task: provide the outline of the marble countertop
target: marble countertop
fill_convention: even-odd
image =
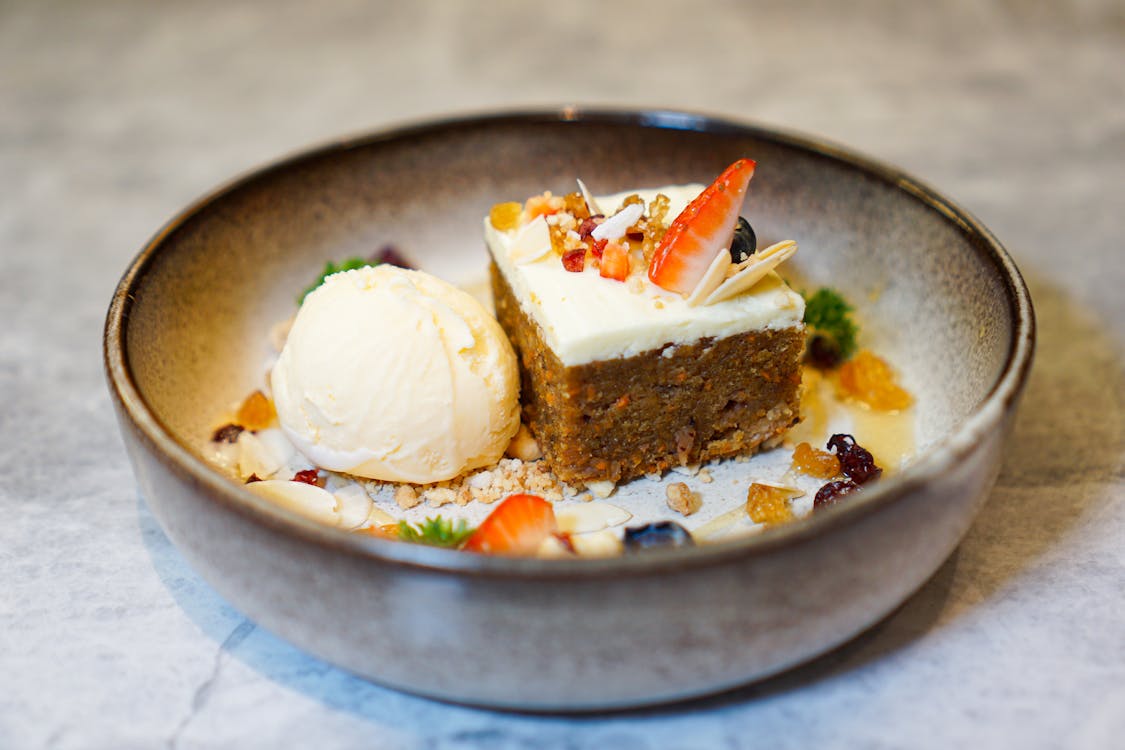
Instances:
[[[0,320],[0,581],[0,748],[382,747],[386,748],[915,747],[1121,747],[1125,726],[1125,266],[1125,8],[1115,0],[1059,2],[813,3],[618,3],[418,2],[9,2],[0,2]],[[1032,289],[1040,323],[1039,354],[994,493],[959,549],[917,596],[868,634],[814,663],[761,685],[677,707],[583,718],[512,715],[439,704],[370,684],[297,651],[246,620],[185,565],[139,497],[113,418],[101,369],[100,326],[115,283],[143,242],[182,205],[228,177],[296,149],[337,136],[449,113],[565,103],[677,107],[754,120],[827,137],[913,172],[974,212],[1008,246]]]

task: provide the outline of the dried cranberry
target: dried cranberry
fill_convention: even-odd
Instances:
[[[588,238],[592,232],[605,218],[603,214],[596,214],[582,221],[578,230],[579,237],[584,240]]]
[[[398,249],[392,245],[385,245],[376,252],[371,257],[372,262],[378,264],[387,264],[410,270],[416,270],[417,267],[402,255]]]
[[[626,236],[629,240],[637,242],[644,240],[644,235],[643,231],[630,231],[626,232]]]
[[[840,349],[833,341],[820,334],[815,334],[809,342],[808,359],[818,369],[833,369],[841,363]]]
[[[591,244],[590,250],[594,257],[599,260],[601,259],[605,248],[608,242],[605,238],[600,240],[593,240]]]
[[[291,481],[304,483],[312,485],[318,485],[318,471],[315,469],[298,471]]]
[[[246,484],[263,481],[262,479],[255,474],[251,474],[245,481]]]
[[[580,272],[584,271],[586,250],[582,248],[573,250],[565,252],[562,256],[562,262],[564,269],[570,272]]]
[[[829,449],[835,451],[840,462],[843,473],[850,479],[858,485],[879,477],[883,470],[875,464],[874,459],[871,453],[857,444],[855,440],[851,435],[843,434],[834,434],[826,444]]]
[[[813,505],[814,509],[822,508],[835,503],[843,497],[853,492],[860,490],[860,488],[856,483],[849,479],[826,483],[820,488],[815,496]]]
[[[228,423],[215,430],[210,439],[214,442],[220,442],[233,443],[237,442],[239,436],[244,430],[243,426],[233,423]]]

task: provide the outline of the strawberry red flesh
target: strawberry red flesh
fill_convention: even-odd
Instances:
[[[749,159],[739,159],[724,170],[722,174],[684,209],[669,227],[649,264],[648,276],[653,283],[665,289],[687,295],[693,291],[719,253],[725,251],[731,242],[749,182],[754,173],[756,163]]]
[[[543,541],[557,530],[555,515],[551,503],[536,495],[517,494],[509,497],[500,503],[469,538],[462,549],[487,554],[519,555],[528,556],[535,555]]]

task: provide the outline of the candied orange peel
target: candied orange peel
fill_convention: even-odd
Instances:
[[[276,414],[273,404],[260,390],[254,390],[239,407],[236,417],[236,422],[246,429],[254,431],[268,428],[274,421]]]
[[[746,511],[751,520],[758,524],[773,525],[788,522],[794,518],[789,502],[794,493],[791,489],[753,482],[749,487],[747,495]]]
[[[489,217],[491,225],[498,231],[509,231],[518,227],[523,205],[517,202],[503,202],[493,205],[490,210]]]
[[[839,474],[841,470],[839,459],[832,453],[814,448],[806,441],[798,444],[794,450],[792,458],[792,468],[797,471],[806,475],[822,479],[829,479]]]
[[[887,362],[870,351],[865,349],[856,354],[853,358],[840,366],[837,376],[839,386],[844,395],[857,401],[876,411],[893,412],[908,408],[914,401],[910,393],[897,384],[894,371]]]

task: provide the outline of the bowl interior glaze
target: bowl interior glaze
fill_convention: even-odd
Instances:
[[[521,710],[597,710],[664,702],[712,692],[776,673],[836,646],[885,616],[921,586],[956,547],[984,500],[998,470],[1002,440],[1031,363],[1035,325],[1027,291],[1007,253],[975,219],[926,186],[898,171],[826,143],[749,125],[676,112],[591,112],[566,110],[453,119],[330,144],[247,175],[190,206],[158,233],[127,270],[108,312],[105,345],[107,373],[139,484],[162,527],[211,584],[255,621],[317,656],[388,685],[444,699]],[[258,498],[206,465],[200,452],[221,413],[263,382],[269,328],[295,311],[295,296],[325,264],[392,244],[425,269],[458,284],[482,279],[487,261],[480,224],[492,203],[549,191],[569,193],[578,175],[599,194],[635,187],[706,181],[743,155],[759,162],[745,209],[763,243],[793,237],[802,249],[783,272],[799,288],[831,284],[856,303],[867,341],[894,363],[917,398],[917,439],[923,455],[907,468],[811,518],[729,541],[619,558],[554,560],[489,557],[396,542],[323,527]],[[423,669],[438,642],[443,650],[442,669]]]
[[[124,365],[143,404],[168,437],[197,458],[220,412],[263,383],[269,327],[295,311],[295,296],[326,261],[367,254],[385,244],[393,244],[424,269],[456,283],[482,278],[487,261],[480,224],[492,204],[550,190],[559,195],[572,190],[577,175],[600,194],[636,187],[709,180],[733,159],[748,155],[759,162],[743,213],[752,218],[761,243],[795,237],[802,250],[782,271],[799,288],[828,284],[842,290],[856,305],[867,336],[898,367],[917,398],[917,437],[920,450],[946,441],[981,407],[1003,379],[1027,364],[1017,361],[1017,338],[1030,336],[1030,309],[1021,281],[1003,250],[972,218],[908,176],[833,146],[766,129],[680,113],[658,112],[566,112],[514,114],[440,122],[337,143],[293,157],[236,181],[189,208],[158,235],[126,275],[122,332]]]

